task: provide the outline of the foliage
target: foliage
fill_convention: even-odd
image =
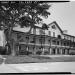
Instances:
[[[71,53],[68,54],[70,55],[75,55],[75,52],[71,52]]]
[[[36,53],[37,55],[41,55],[42,53],[41,49],[40,51],[39,49]]]
[[[47,16],[51,14],[47,11],[49,8],[51,6],[46,3],[42,3],[37,1],[31,1],[27,2],[28,1],[24,2],[7,2],[3,3],[5,2],[0,2],[0,27],[2,27],[3,26],[6,31],[5,32],[7,31],[7,34],[5,34],[9,36],[8,39],[12,38],[10,37],[12,32],[13,28],[14,27],[19,24],[21,27],[28,26],[32,26],[32,27],[36,24],[41,22],[42,20],[40,16],[42,16],[46,18],[49,17]]]
[[[8,44],[12,44],[10,46],[11,50],[13,47],[13,41],[15,40],[12,39],[13,27],[17,26],[18,25],[22,26],[20,27],[29,26],[34,27],[34,25],[38,23],[39,24],[42,20],[41,16],[45,17],[45,18],[49,17],[47,16],[50,15],[50,12],[46,11],[49,9],[50,5],[47,4],[49,3],[45,3],[36,1],[29,1],[21,2],[23,1],[19,2],[21,1],[14,2],[16,1],[11,1],[7,2],[8,1],[4,2],[0,2],[0,27],[5,30],[5,32],[7,39]]]
[[[49,53],[49,51],[44,51],[44,55],[48,55]]]
[[[51,14],[47,11],[49,8],[51,6],[46,3],[41,3],[40,1],[40,3],[36,1],[31,1],[33,2],[10,2],[2,3],[1,1],[0,6],[0,25],[2,25],[6,28],[13,27],[17,24],[15,23],[19,23],[23,28],[23,26],[27,26],[32,25],[33,27],[33,25],[41,22],[43,20],[39,17],[42,16],[46,18],[49,17],[47,16]]]

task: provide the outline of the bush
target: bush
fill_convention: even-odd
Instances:
[[[44,54],[47,55],[49,54],[49,51],[45,51]]]
[[[42,53],[42,51],[37,51],[36,54],[41,55]]]
[[[32,52],[24,50],[22,50],[18,53],[21,55],[27,55],[32,54]]]
[[[72,53],[68,53],[71,55],[75,55],[75,52],[70,52]]]
[[[1,55],[5,55],[6,53],[6,48],[5,47],[1,47],[0,45],[0,53]]]
[[[29,51],[28,50],[28,55],[33,53]]]
[[[23,50],[20,50],[19,54],[22,55],[27,55],[27,51]]]

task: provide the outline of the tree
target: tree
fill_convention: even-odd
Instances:
[[[10,46],[12,53],[13,56],[15,54],[14,45],[14,41],[13,43],[14,40],[12,38],[13,29],[16,25],[17,24],[21,26],[22,27],[26,27],[31,26],[31,28],[35,26],[35,24],[39,23],[38,24],[42,21],[41,15],[42,16],[46,18],[48,17],[49,14],[50,16],[50,12],[46,11],[50,8],[50,4],[49,6],[48,3],[41,2],[35,1],[28,1],[22,2],[16,1],[18,2],[11,1],[9,2],[0,2],[0,26],[3,26],[4,28],[7,39],[7,41]]]

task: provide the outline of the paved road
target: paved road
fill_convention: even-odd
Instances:
[[[2,64],[0,67],[0,73],[19,73],[26,72],[24,73],[35,72],[70,72],[75,73],[75,62],[50,62],[48,63],[33,63],[19,64]]]

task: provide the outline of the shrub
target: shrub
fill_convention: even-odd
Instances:
[[[49,51],[44,51],[45,56],[46,55],[49,54]]]
[[[5,55],[6,53],[6,48],[5,47],[1,47],[0,45],[0,53],[1,55]]]
[[[19,54],[22,55],[27,55],[32,54],[32,52],[24,50],[21,50]]]
[[[36,54],[41,55],[42,53],[42,51],[37,51]]]
[[[71,55],[75,55],[75,52],[70,52],[72,53],[68,53]]]

